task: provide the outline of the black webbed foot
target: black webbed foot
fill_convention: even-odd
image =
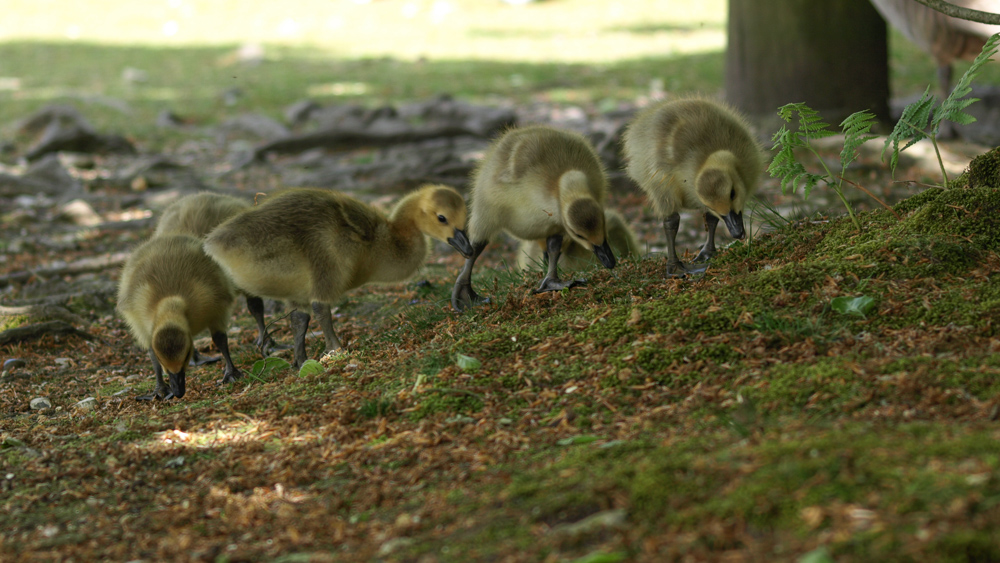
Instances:
[[[174,396],[166,385],[160,386],[158,385],[153,392],[145,395],[136,396],[136,401],[144,401],[167,400],[174,398]]]
[[[191,359],[189,363],[193,366],[199,366],[218,362],[223,358],[220,356],[207,356],[203,355],[194,348]]]
[[[489,303],[490,300],[477,294],[472,287],[471,283],[465,283],[457,282],[453,290],[451,301],[453,308],[460,312],[471,306]]]
[[[562,280],[555,278],[546,277],[542,281],[538,288],[532,291],[535,294],[554,291],[559,291],[563,289],[586,285],[587,280],[581,279]]]

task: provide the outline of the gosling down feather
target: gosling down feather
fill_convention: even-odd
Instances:
[[[638,257],[642,255],[642,250],[634,234],[620,213],[610,209],[605,209],[605,222],[608,242],[616,257]],[[593,266],[598,263],[595,254],[566,238],[563,243],[561,261],[564,268],[579,270]],[[518,250],[518,267],[523,270],[529,270],[547,260],[545,246],[537,241],[521,241]]]
[[[586,280],[560,280],[557,265],[566,239],[593,254],[607,268],[614,268],[616,261],[606,235],[604,208],[607,178],[599,159],[590,143],[582,135],[545,126],[530,126],[510,130],[494,143],[474,172],[469,227],[472,251],[457,279],[452,296],[452,306],[458,311],[483,300],[472,288],[471,280],[473,265],[492,237],[504,231],[521,240],[544,242],[549,260],[547,274],[535,292],[555,291],[581,284]]]
[[[205,241],[205,249],[225,270],[238,287],[255,295],[287,301],[297,309],[290,316],[294,334],[295,366],[301,366],[306,359],[304,340],[310,318],[309,305],[317,317],[324,332],[328,351],[339,349],[342,344],[333,329],[330,307],[347,291],[368,283],[391,283],[407,279],[424,263],[429,250],[426,236],[446,242],[466,256],[472,252],[465,232],[466,206],[460,194],[451,187],[433,185],[423,187],[402,198],[388,216],[368,205],[338,192],[319,189],[289,189],[266,198],[263,203],[229,220],[212,232]]]
[[[250,203],[237,197],[209,192],[202,192],[182,197],[166,208],[160,218],[154,232],[154,237],[170,234],[183,234],[203,238],[218,226],[230,218],[251,208]],[[255,345],[264,354],[287,347],[277,345],[267,332],[264,316],[264,303],[260,297],[244,292],[248,310],[258,326],[258,336]],[[196,364],[212,362],[218,359],[200,359],[196,351],[193,359]]]
[[[203,252],[201,240],[187,235],[163,235],[151,239],[136,249],[124,265],[119,284],[117,309],[126,322],[137,343],[149,352],[157,382],[154,394],[139,398],[143,400],[181,398],[185,393],[186,381],[185,370],[194,350],[192,337],[205,329],[209,330],[213,341],[224,357],[225,365],[223,383],[233,382],[243,375],[232,363],[226,333],[235,297],[235,289],[220,267]],[[168,371],[169,389],[163,378],[163,370]]]
[[[758,186],[765,164],[763,151],[740,116],[723,105],[704,99],[682,99],[659,103],[639,113],[628,126],[624,136],[624,151],[629,175],[648,196],[659,215],[664,218],[668,259],[667,275],[684,275],[687,270],[679,259],[675,247],[681,209],[696,209],[704,212],[708,238],[694,262],[707,262],[715,253],[715,230],[720,218],[724,221],[732,238],[744,239],[743,211]]]

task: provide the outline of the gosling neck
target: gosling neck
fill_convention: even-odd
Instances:
[[[593,193],[591,192],[587,177],[582,171],[576,170],[569,170],[560,176],[558,185],[559,189],[559,199],[562,215],[565,217],[568,213],[568,209],[572,203],[580,199],[594,199]]]
[[[385,242],[385,247],[378,252],[379,256],[371,256],[375,263],[371,282],[394,282],[404,280],[413,274],[424,262],[429,248],[425,235],[419,227],[417,218],[421,212],[419,192],[406,195],[392,210],[388,219],[388,238]]]
[[[174,295],[160,300],[156,307],[153,317],[155,327],[175,326],[189,332],[188,322],[186,315],[187,303],[182,297]]]

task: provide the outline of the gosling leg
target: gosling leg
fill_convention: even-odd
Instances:
[[[547,274],[539,286],[533,293],[539,293],[559,290],[585,284],[587,280],[581,279],[575,279],[564,281],[559,278],[557,267],[563,241],[563,237],[560,233],[548,237],[546,241],[548,260],[548,267]]]
[[[264,317],[264,306],[263,299],[259,297],[247,295],[246,300],[248,310],[255,320],[258,327],[258,336],[255,342],[256,348],[260,351],[263,356],[267,356],[276,351],[288,349],[291,347],[284,345],[278,345],[268,332]]]
[[[163,370],[153,350],[149,349],[149,356],[152,362],[155,377],[157,383],[153,393],[136,397],[137,400],[144,401],[150,401],[158,399],[167,399],[169,394],[169,389],[163,378]]]
[[[675,245],[676,236],[679,229],[680,215],[675,212],[664,220],[663,226],[666,234],[667,254],[667,277],[682,277],[686,274],[686,270],[683,264],[677,256]]]
[[[314,302],[312,305],[313,312],[320,324],[325,336],[326,344],[326,351],[329,352],[341,349],[343,347],[341,341],[334,332],[330,305],[326,303]]]
[[[290,313],[290,322],[293,330],[294,364],[296,368],[300,368],[307,358],[305,346],[305,336],[308,329],[310,318],[309,313],[298,310],[295,310]]]
[[[705,212],[705,221],[708,237],[706,242],[697,256],[695,257],[694,262],[708,262],[713,257],[716,250],[715,239],[716,228],[720,219],[710,212]]]
[[[225,361],[224,376],[219,383],[226,384],[234,382],[243,377],[243,373],[235,367],[231,357],[228,345],[228,339],[227,334],[223,331],[216,331],[211,334],[213,342],[221,353]]]
[[[472,287],[471,280],[473,267],[475,262],[487,245],[487,241],[473,243],[473,252],[471,257],[467,258],[462,270],[457,277],[453,290],[451,301],[452,305],[455,310],[460,312],[467,308],[468,306],[488,302],[488,298],[483,298],[476,293]]]

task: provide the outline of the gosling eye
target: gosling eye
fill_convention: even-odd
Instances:
[[[730,199],[730,200],[734,200],[735,198],[735,190],[731,190]]]
[[[447,224],[447,219],[444,215],[438,214],[437,217],[438,221],[443,224]]]

